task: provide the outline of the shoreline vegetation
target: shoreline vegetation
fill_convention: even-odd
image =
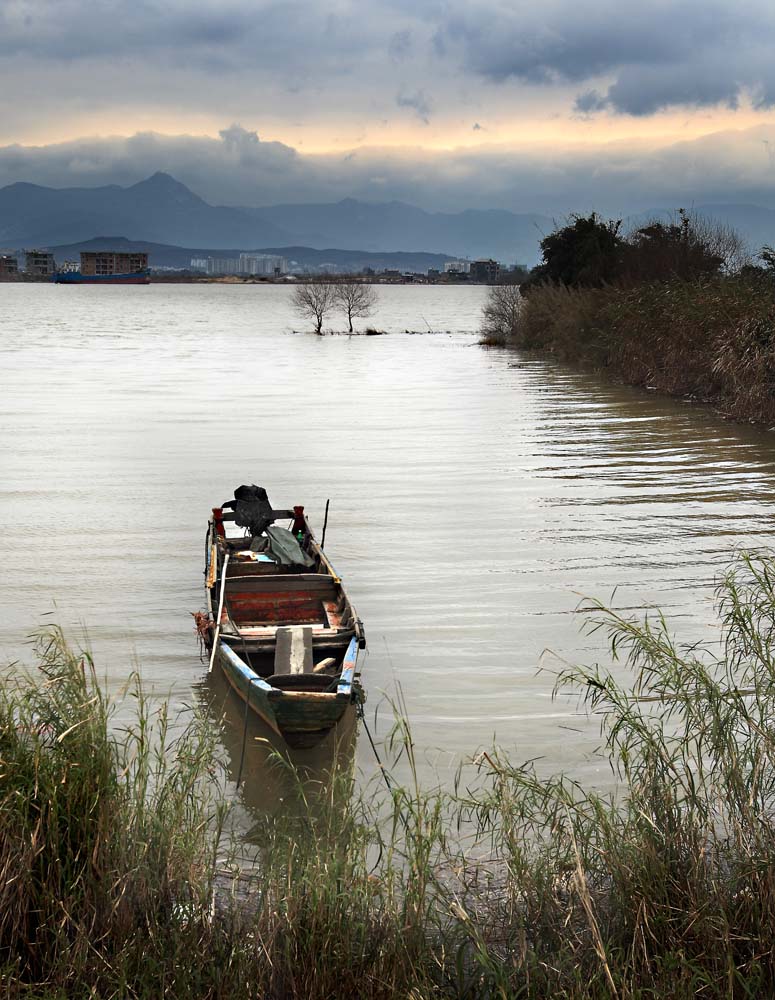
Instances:
[[[299,781],[296,807],[280,818],[264,818],[253,833],[255,865],[240,877],[230,842],[227,787],[215,728],[204,714],[171,721],[165,707],[151,709],[136,678],[130,681],[131,721],[120,727],[89,657],[73,651],[56,628],[39,636],[38,671],[26,677],[9,671],[0,692],[0,981],[7,998],[247,998],[325,1000],[332,998],[538,998],[757,997],[775,992],[775,740],[775,559],[764,555],[738,557],[717,588],[720,639],[707,647],[679,647],[658,612],[640,622],[589,602],[587,619],[609,639],[612,658],[629,664],[631,685],[622,686],[602,667],[566,669],[557,679],[557,694],[576,697],[602,719],[603,744],[617,782],[613,793],[599,793],[561,775],[548,778],[504,749],[492,748],[461,767],[451,789],[421,785],[411,731],[400,714],[382,747],[388,767],[402,754],[414,778],[380,796],[346,768],[313,793]]]
[[[727,417],[742,422],[775,424],[775,253],[767,246],[752,260],[733,231],[680,211],[671,222],[654,222],[623,236],[620,222],[576,216],[541,242],[542,262],[521,286],[491,286],[483,313],[482,344],[550,352],[559,359],[606,372],[616,380],[668,394],[711,404]]]

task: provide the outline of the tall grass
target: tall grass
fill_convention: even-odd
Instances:
[[[157,974],[173,982],[178,974],[168,928],[177,922],[176,947],[198,947],[198,931],[208,923],[215,859],[224,812],[210,776],[214,744],[204,720],[193,720],[176,739],[171,739],[166,707],[153,715],[136,680],[131,683],[137,708],[133,725],[110,732],[111,711],[89,657],[72,653],[59,630],[52,629],[38,643],[39,674],[34,677],[10,678],[0,689],[0,965],[6,989],[31,983],[56,991],[74,982],[89,982],[100,995],[119,995],[129,982]],[[175,915],[182,912],[192,915],[186,926]]]
[[[757,997],[775,995],[775,734],[775,560],[743,557],[725,576],[718,589],[719,637],[706,647],[678,645],[659,613],[639,621],[591,603],[593,628],[606,631],[613,659],[629,665],[630,682],[616,683],[623,666],[567,669],[557,680],[558,692],[576,694],[598,715],[616,783],[608,794],[591,790],[563,775],[546,779],[504,750],[492,749],[463,767],[451,788],[426,787],[420,782],[411,732],[401,716],[384,748],[386,757],[406,756],[413,779],[380,797],[344,769],[314,795],[298,781],[299,807],[261,822],[255,869],[234,895],[218,876],[225,806],[217,780],[218,751],[208,727],[198,719],[173,740],[163,711],[154,718],[138,693],[138,722],[118,731],[88,662],[73,655],[55,632],[41,651],[44,680],[5,688],[0,715],[0,938],[5,994],[22,996],[335,998]]]
[[[701,280],[645,283],[629,287],[580,288],[546,285],[532,289],[512,322],[501,322],[497,334],[484,322],[487,341],[549,351],[563,359],[605,369],[625,382],[714,403],[733,419],[772,423],[775,418],[775,289],[767,279],[742,275]]]

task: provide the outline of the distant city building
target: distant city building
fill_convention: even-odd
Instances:
[[[480,259],[472,262],[470,266],[470,279],[477,282],[496,282],[500,273],[500,264],[496,261],[492,259]]]
[[[0,255],[0,277],[5,277],[18,274],[18,260],[15,256],[7,255]]]
[[[209,257],[207,260],[206,271],[208,275],[220,275],[237,274],[239,270],[239,258],[217,258]]]
[[[427,278],[432,281],[437,280],[440,276],[440,272],[438,269],[430,268],[427,272]]]
[[[56,271],[56,262],[53,254],[47,251],[33,250],[27,250],[25,253],[25,274],[33,276],[44,277],[53,275]]]
[[[471,262],[466,260],[454,260],[444,262],[444,272],[447,273],[469,274],[471,270]]]
[[[80,273],[87,276],[101,275],[134,274],[148,269],[148,253],[133,253],[109,251],[80,252]]]
[[[221,258],[213,257],[192,259],[191,268],[204,271],[209,275],[277,276],[288,272],[288,262],[286,258],[277,255],[241,253],[239,258]]]
[[[249,275],[260,275],[269,276],[283,274],[288,271],[288,262],[284,257],[276,255],[240,253],[240,269],[239,273]]]

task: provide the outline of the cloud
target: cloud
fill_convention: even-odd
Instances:
[[[297,143],[313,122],[319,147],[322,122],[333,137],[342,121],[353,122],[349,136],[377,129],[382,119],[406,129],[408,109],[417,120],[434,127],[487,114],[495,129],[518,111],[527,120],[594,114],[648,116],[669,108],[732,108],[749,101],[759,108],[775,107],[775,5],[767,0],[644,0],[636,5],[614,0],[545,0],[540,5],[524,0],[330,0],[153,0],[2,0],[0,7],[0,69],[4,78],[3,137],[88,132],[91,122],[129,121],[166,127],[170,121],[205,122],[246,119],[260,106],[275,122],[298,123],[298,133],[283,133]]]
[[[430,100],[426,96],[423,91],[417,91],[413,93],[398,92],[395,99],[397,107],[410,109],[414,111],[418,118],[426,124],[430,123],[430,117],[432,108]]]
[[[394,33],[390,39],[388,49],[391,58],[396,62],[403,62],[408,58],[412,50],[412,38],[410,30],[403,30]]]
[[[593,99],[597,91],[587,89],[576,98],[576,109],[582,111],[607,109],[633,115],[647,115],[672,106],[706,107],[717,105],[736,106],[743,96],[751,95],[761,107],[775,104],[775,67],[771,55],[775,34],[775,7],[764,0],[742,0],[733,6],[721,0],[651,0],[634,6],[614,0],[592,0],[582,5],[572,0],[550,0],[542,5],[530,5],[494,0],[487,17],[475,2],[452,16],[439,30],[446,52],[452,45],[470,73],[501,84],[511,80],[547,87],[607,79],[607,88]]]
[[[608,105],[607,99],[597,89],[591,89],[578,94],[574,103],[574,110],[578,113],[584,115],[588,115],[594,112],[604,110]]]
[[[658,208],[696,205],[709,202],[749,202],[775,208],[775,174],[771,150],[775,148],[775,125],[713,135],[652,150],[620,143],[561,148],[556,145],[525,150],[492,144],[441,152],[412,148],[363,147],[338,154],[305,154],[285,144],[261,139],[257,132],[236,124],[222,129],[218,137],[141,133],[126,137],[90,138],[35,147],[16,144],[0,148],[0,186],[22,180],[55,187],[133,184],[161,169],[174,176],[212,204],[259,206],[279,203],[335,201],[349,196],[371,201],[402,200],[432,210],[455,211],[465,207],[506,209],[561,218],[568,212],[593,210],[619,217]]]

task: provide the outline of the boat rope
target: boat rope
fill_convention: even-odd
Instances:
[[[368,726],[365,715],[364,706],[365,699],[359,697],[356,701],[356,713],[358,718],[362,723],[368,738],[378,766],[384,778],[388,790],[392,796],[394,791],[392,783],[388,772],[382,762],[375,743]]]
[[[260,678],[256,677],[249,679],[246,693],[245,704],[245,709],[243,727],[243,734],[239,767],[236,782],[236,788],[239,789],[241,781],[246,749],[249,713],[251,684]]]

